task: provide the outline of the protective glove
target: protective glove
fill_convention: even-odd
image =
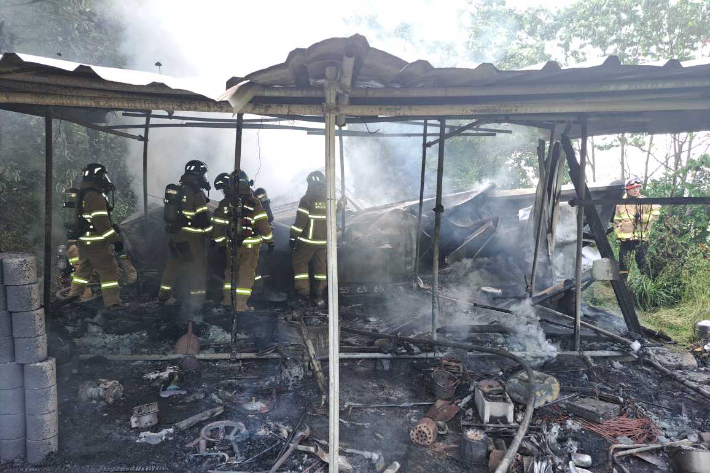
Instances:
[[[289,246],[293,251],[296,247],[296,239],[293,237],[292,236],[289,240]]]
[[[275,247],[274,243],[268,243],[268,253],[272,253],[273,252]]]
[[[119,254],[123,252],[124,246],[122,241],[118,241],[114,243],[113,244],[113,249],[114,253]]]

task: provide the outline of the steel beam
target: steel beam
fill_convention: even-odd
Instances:
[[[575,271],[575,311],[574,342],[576,351],[581,351],[581,325],[582,273],[582,258],[584,219],[584,206],[577,207],[577,231],[576,248]],[[582,124],[581,134],[582,135],[578,181],[584,185],[580,185],[581,197],[582,199],[586,198],[586,182],[585,175],[587,147],[587,124],[585,120]]]
[[[480,120],[476,120],[466,125],[462,126],[444,134],[442,138],[441,134],[440,136],[441,137],[426,144],[429,148],[430,147],[445,140],[454,136],[461,135],[466,131],[475,128],[478,124],[482,124]]]
[[[144,134],[143,139],[143,159],[142,166],[143,194],[144,218],[144,236],[148,241],[149,229],[148,195],[148,149],[150,125],[150,113],[146,117]]]
[[[437,331],[439,324],[440,309],[439,290],[439,268],[440,246],[440,235],[441,219],[443,211],[442,201],[443,183],[444,149],[445,151],[445,120],[441,120],[439,139],[438,155],[437,178],[435,216],[435,223],[433,239],[433,266],[432,270],[433,274],[432,295],[432,339],[437,340]]]
[[[420,185],[419,201],[417,219],[417,236],[415,253],[414,258],[414,276],[413,285],[416,287],[418,283],[420,262],[421,240],[422,217],[423,211],[423,203],[426,167],[427,147],[427,141],[428,121],[425,119],[424,124],[422,138],[422,157]]]
[[[53,118],[51,113],[47,112],[45,116],[45,175],[44,238],[43,284],[43,303],[45,312],[48,317],[51,306],[52,284],[52,244],[53,222],[53,197],[54,193],[53,178]],[[50,318],[47,318],[47,325],[49,325]]]

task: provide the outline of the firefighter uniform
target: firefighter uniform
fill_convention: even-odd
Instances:
[[[307,193],[300,201],[295,222],[290,231],[291,239],[296,241],[292,259],[295,286],[299,295],[303,297],[310,297],[311,289],[309,271],[309,263],[312,263],[316,297],[321,297],[323,291],[327,284],[326,251],[326,201],[324,193],[325,186],[309,186]]]
[[[180,181],[185,191],[180,208],[180,216],[183,224],[170,239],[169,246],[169,257],[165,267],[160,287],[159,300],[165,302],[171,297],[173,289],[178,279],[182,275],[185,279],[191,302],[197,305],[205,304],[207,269],[205,247],[205,237],[211,233],[212,229],[207,197],[201,189],[198,176],[184,174]]]
[[[88,228],[78,239],[78,258],[72,278],[70,296],[83,295],[90,278],[94,271],[99,275],[104,304],[108,307],[121,305],[117,266],[109,245],[120,242],[119,236],[111,223],[108,199],[92,182],[82,182],[80,189],[82,196],[82,217],[88,224]]]
[[[636,204],[632,205],[622,204],[617,205],[614,218],[614,227],[615,235],[620,244],[619,258],[620,274],[625,279],[628,275],[630,254],[634,251],[638,269],[648,275],[648,270],[645,259],[649,236],[653,223],[658,219],[660,212],[660,206],[648,204]],[[645,198],[639,194],[638,198]],[[623,197],[628,199],[628,194]]]
[[[251,193],[240,196],[243,202],[244,212],[242,219],[242,243],[237,249],[237,265],[236,286],[232,291],[232,280],[230,226],[233,210],[229,198],[222,199],[212,219],[212,240],[220,247],[226,247],[226,262],[223,289],[223,296],[222,305],[231,306],[232,294],[236,297],[236,311],[248,311],[247,302],[252,293],[259,257],[260,247],[263,242],[273,246],[273,233],[268,221],[268,216],[261,203]]]

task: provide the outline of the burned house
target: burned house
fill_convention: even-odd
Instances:
[[[660,133],[709,129],[707,63],[624,66],[613,56],[594,66],[563,68],[554,62],[518,71],[502,71],[487,63],[475,69],[438,69],[423,61],[411,63],[371,47],[362,36],[330,39],[290,53],[285,63],[229,81],[223,95],[199,94],[170,78],[8,53],[0,57],[0,106],[14,112],[46,116],[46,245],[43,260],[43,299],[31,256],[2,255],[3,289],[11,316],[3,310],[0,395],[17,403],[2,402],[0,451],[3,461],[25,456],[38,469],[104,471],[496,471],[610,471],[666,471],[671,463],[682,471],[707,464],[707,430],[708,377],[691,355],[672,353],[641,327],[624,283],[614,277],[612,253],[605,232],[614,204],[621,196],[620,186],[587,187],[584,175],[587,136],[621,132]],[[153,291],[165,245],[159,207],[150,207],[144,194],[144,212],[121,223],[141,278],[131,297],[135,306],[108,323],[94,305],[52,301],[52,119],[58,118],[145,142],[144,164],[150,159],[147,136],[156,119],[172,118],[146,111],[235,112],[237,119],[223,119],[238,132],[247,127],[243,114],[323,123],[328,201],[328,311],[290,311],[278,297],[264,297],[255,313],[194,312],[156,304]],[[437,120],[438,180],[435,198],[349,210],[336,228],[336,124],[403,120],[415,120],[427,135],[421,119]],[[489,186],[444,197],[440,179],[446,162],[446,140],[485,124],[514,123],[541,129],[538,188],[531,191],[500,191]],[[289,291],[283,227],[292,223],[293,206],[276,211],[275,236],[281,246],[270,264],[272,295]],[[580,304],[583,286],[603,277],[612,281],[623,317]],[[146,119],[141,137],[75,113],[82,109],[126,111]],[[583,267],[584,247],[594,243],[599,253],[591,272]],[[573,186],[564,190],[558,177],[566,160]],[[25,461],[2,463],[3,471],[26,471]],[[31,311],[39,321],[24,332],[20,328]],[[48,337],[38,308],[42,302],[49,321]],[[570,141],[582,137],[580,154]],[[447,129],[447,122],[470,121]]]

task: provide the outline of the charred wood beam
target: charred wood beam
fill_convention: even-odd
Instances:
[[[647,204],[670,205],[710,205],[710,197],[648,197],[646,198],[611,198],[589,199],[573,199],[569,201],[569,205],[573,206],[577,206],[581,205],[586,207],[600,205],[609,205],[613,204],[622,205],[642,205]]]
[[[463,134],[464,131],[470,130],[474,128],[482,122],[478,120],[458,128],[444,134],[437,139],[429,142],[426,145],[430,147],[454,136]],[[443,128],[444,123],[440,124]]]
[[[637,334],[642,334],[642,330],[637,316],[632,298],[624,281],[620,278],[619,280],[612,280],[611,283],[626,323],[628,329]],[[602,257],[615,260],[614,254],[606,234],[606,227],[602,222],[595,207],[592,206],[587,208],[587,221],[590,227],[598,249]],[[579,181],[580,170],[578,161],[575,157],[575,152],[571,142],[568,136],[563,134],[561,138],[569,169],[569,173],[579,198],[583,200],[585,195],[591,195],[585,183]]]
[[[54,153],[53,146],[53,115],[48,111],[45,116],[45,197],[44,220],[44,250],[43,273],[43,290],[44,288],[43,301],[45,311],[49,311],[51,306],[52,284],[52,244],[53,222],[53,197],[54,193],[53,176],[53,157]],[[51,321],[48,317],[47,324]]]

